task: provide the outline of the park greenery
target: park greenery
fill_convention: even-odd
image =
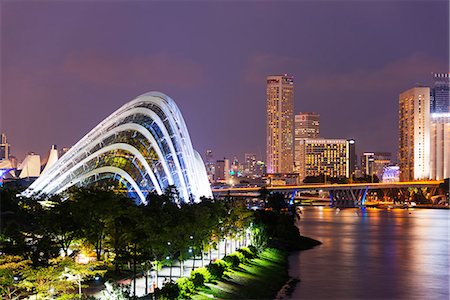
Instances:
[[[181,203],[177,190],[171,185],[162,195],[150,194],[147,198],[148,205],[137,205],[124,194],[110,189],[94,188],[72,188],[66,194],[26,198],[20,197],[17,191],[5,188],[1,188],[0,281],[0,296],[6,299],[18,299],[32,295],[39,299],[67,299],[82,298],[82,287],[86,287],[100,278],[114,282],[122,278],[136,278],[137,274],[147,274],[150,269],[158,271],[164,266],[169,266],[172,274],[172,265],[174,261],[182,262],[203,255],[216,249],[221,240],[233,239],[241,241],[247,237],[246,233],[250,227],[252,231],[252,247],[242,248],[237,252],[226,253],[224,258],[192,272],[190,278],[182,278],[175,282],[171,280],[157,293],[159,297],[169,299],[188,298],[194,295],[208,283],[221,280],[226,273],[255,258],[269,246],[291,250],[315,245],[308,240],[303,240],[294,224],[296,213],[290,210],[281,194],[261,193],[267,209],[255,212],[248,210],[245,201],[229,197],[219,200],[205,198],[199,203]],[[86,261],[77,261],[82,256]]]

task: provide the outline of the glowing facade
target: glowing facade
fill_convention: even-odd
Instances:
[[[442,180],[450,177],[450,113],[431,113],[430,139],[431,137],[430,146],[430,179]]]
[[[320,139],[301,139],[298,144],[299,157],[301,157],[298,167],[298,171],[300,180],[304,179],[308,176],[314,176],[325,175],[328,177],[350,177],[352,170],[355,140],[337,139]]]
[[[176,186],[183,201],[198,201],[202,196],[211,197],[212,195],[203,162],[199,154],[193,149],[186,125],[180,111],[173,100],[164,94],[156,92],[151,92],[140,96],[120,108],[94,128],[47,170],[24,192],[25,197],[43,193],[48,194],[59,193],[74,185],[84,186],[105,180],[112,180],[119,181],[127,190],[129,194],[139,202],[146,203],[146,196],[153,191],[160,194],[170,185]]]
[[[267,173],[290,173],[293,171],[294,161],[293,157],[294,153],[294,86],[293,77],[286,75],[280,76],[267,76],[267,99],[267,115]]]
[[[427,179],[430,177],[430,87],[414,87],[400,94],[399,99],[399,153],[400,180],[405,181]]]

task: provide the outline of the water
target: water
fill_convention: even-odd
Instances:
[[[293,253],[289,258],[291,276],[301,280],[296,287],[292,295],[293,299],[449,299],[449,256],[449,210],[417,209],[413,210],[397,209],[388,210],[372,209],[361,210],[355,209],[344,209],[339,211],[328,208],[308,208],[303,210],[300,225],[301,234],[320,240],[324,244],[311,250]]]

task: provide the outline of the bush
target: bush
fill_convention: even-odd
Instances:
[[[209,282],[211,279],[211,275],[207,268],[199,268],[194,271],[191,272],[191,277],[190,275],[191,280],[196,288],[204,285],[205,282]]]
[[[223,258],[224,261],[231,265],[232,268],[234,268],[238,266],[240,262],[238,257],[237,257],[233,255],[228,255]]]
[[[239,264],[245,262],[245,257],[242,253],[238,252],[235,252],[225,257],[224,258],[223,260],[229,263],[234,268],[239,266]]]
[[[190,297],[191,295],[195,293],[195,288],[194,283],[188,278],[185,277],[178,279],[176,282],[178,286],[179,290],[179,297],[183,299],[191,298]]]
[[[247,247],[243,247],[238,250],[238,252],[242,253],[245,257],[247,259],[251,259],[255,257],[256,255],[256,253],[252,251]]]
[[[258,255],[258,251],[256,247],[252,245],[250,245],[247,247],[255,257]]]
[[[167,299],[171,300],[176,299],[179,297],[180,293],[180,289],[176,282],[172,281],[165,283],[164,285],[159,292],[159,296],[158,299]]]
[[[216,278],[214,279],[218,279],[222,278],[224,272],[230,269],[231,265],[226,262],[226,261],[218,259],[213,263],[209,264],[207,268],[212,277]]]

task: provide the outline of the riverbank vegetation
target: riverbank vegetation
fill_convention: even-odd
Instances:
[[[115,282],[123,278],[135,278],[139,273],[148,276],[150,270],[159,271],[164,265],[171,269],[174,262],[182,263],[188,259],[199,257],[203,262],[203,256],[218,248],[220,242],[233,238],[235,247],[241,250],[211,264],[207,268],[194,271],[190,279],[185,278],[173,283],[171,276],[165,287],[158,293],[159,297],[172,299],[177,289],[179,297],[188,297],[201,287],[203,292],[215,282],[222,286],[236,276],[247,277],[247,284],[242,289],[252,289],[251,276],[262,277],[270,264],[271,272],[287,272],[284,250],[310,248],[316,244],[301,237],[295,225],[296,211],[288,207],[282,195],[261,193],[267,208],[254,212],[248,209],[245,201],[228,197],[220,200],[204,199],[198,203],[181,203],[177,190],[170,186],[163,195],[150,194],[145,205],[137,205],[125,195],[108,189],[90,188],[75,188],[60,196],[48,196],[32,199],[18,197],[16,191],[1,188],[0,277],[0,293],[3,298],[12,299],[27,297],[32,295],[38,299],[68,299],[81,297],[81,288],[99,280]],[[241,248],[249,242],[251,231],[252,248]],[[277,289],[267,284],[272,287],[271,296]],[[229,296],[235,295],[233,291],[229,291]],[[283,250],[267,249],[275,247]]]

